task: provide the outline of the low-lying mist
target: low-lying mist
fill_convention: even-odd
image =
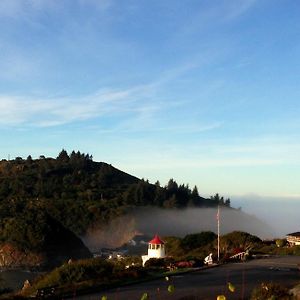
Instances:
[[[248,195],[250,196],[236,197],[231,197],[231,202],[234,207],[242,207],[243,211],[254,215],[258,218],[271,225],[274,231],[274,237],[283,237],[290,233],[300,231],[300,197],[261,197],[257,195]]]
[[[152,236],[157,233],[161,236],[177,236],[182,237],[188,234],[194,233],[198,233],[202,231],[212,231],[217,233],[217,208],[203,208],[173,209],[165,209],[145,207],[134,209],[125,216],[116,219],[106,226],[99,229],[90,230],[83,239],[85,243],[92,251],[99,250],[103,247],[117,247],[127,242],[138,233]],[[225,234],[236,230],[245,231],[263,238],[269,238],[274,237],[275,233],[270,226],[253,216],[248,215],[241,211],[227,208],[220,209],[220,233]]]

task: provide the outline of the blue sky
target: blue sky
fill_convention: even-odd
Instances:
[[[185,0],[146,1],[90,0],[0,0],[0,110],[1,158],[20,156],[26,158],[30,153],[35,159],[41,155],[56,157],[62,148],[68,151],[77,150],[92,154],[95,161],[104,161],[138,177],[167,184],[169,177],[198,188],[201,195],[211,195],[217,192],[228,196],[256,194],[262,196],[291,197],[300,198],[300,158],[300,2],[292,0]]]

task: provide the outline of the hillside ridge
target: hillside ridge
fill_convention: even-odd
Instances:
[[[42,253],[52,240],[55,245],[56,249],[63,240],[59,236],[67,230],[69,239],[74,232],[78,237],[86,234],[90,229],[101,228],[115,218],[124,215],[130,208],[139,207],[181,208],[192,207],[213,207],[219,205],[230,207],[230,200],[222,198],[217,194],[209,199],[201,197],[196,186],[191,190],[188,185],[178,184],[174,179],[170,179],[167,185],[163,187],[158,181],[154,184],[126,173],[104,162],[94,162],[91,155],[73,151],[69,154],[63,149],[56,158],[48,158],[41,156],[37,159],[33,159],[30,155],[25,159],[18,157],[13,160],[1,160],[0,165],[0,242],[4,245],[13,243],[20,250]],[[62,228],[57,231],[57,238],[50,234],[58,226]],[[79,248],[85,247],[78,242],[76,242]]]

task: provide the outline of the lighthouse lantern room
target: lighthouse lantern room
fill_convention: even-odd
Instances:
[[[143,266],[145,265],[146,261],[150,259],[151,258],[163,258],[166,256],[165,253],[165,246],[164,242],[160,239],[158,235],[154,235],[156,236],[148,243],[148,255],[144,255],[142,256]]]

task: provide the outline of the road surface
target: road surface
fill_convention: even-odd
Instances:
[[[176,276],[171,277],[169,281],[161,279],[120,288],[83,296],[77,296],[76,299],[85,300],[99,300],[105,294],[108,300],[140,300],[143,293],[147,292],[150,299],[166,300],[171,299],[197,300],[216,299],[218,295],[223,294],[227,296],[227,299],[248,299],[254,287],[263,282],[273,282],[280,283],[288,287],[293,287],[295,284],[300,283],[300,272],[297,266],[300,262],[300,257],[292,256],[278,257],[258,259],[243,263],[236,263],[223,265],[216,267]],[[234,293],[230,292],[227,287],[227,282],[231,282],[236,288]],[[174,285],[175,289],[173,294],[168,293],[167,289],[170,284]]]

